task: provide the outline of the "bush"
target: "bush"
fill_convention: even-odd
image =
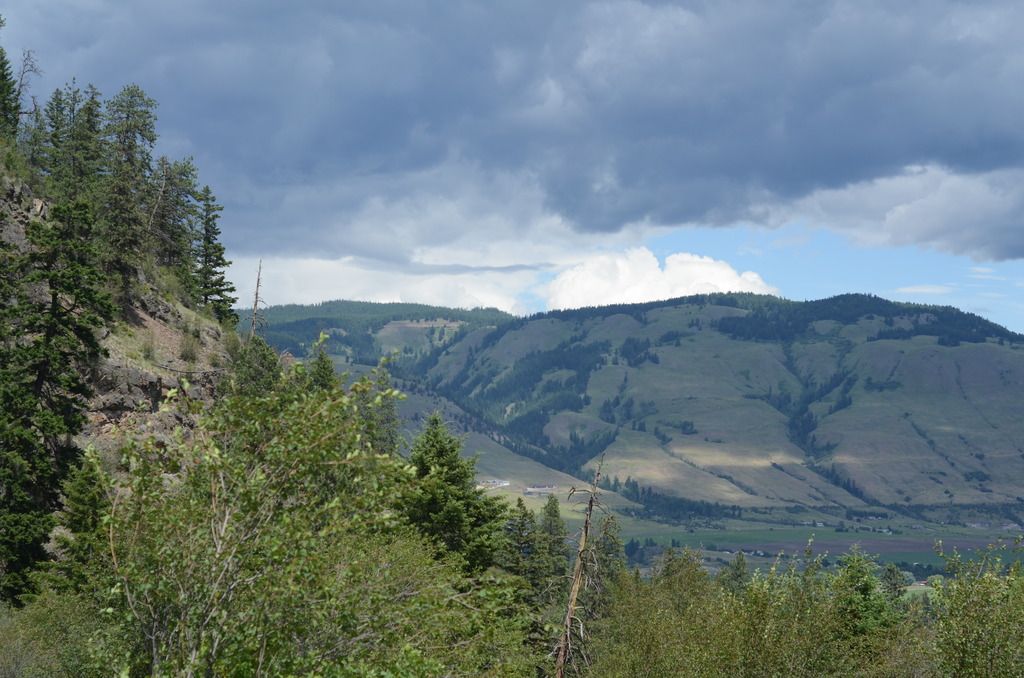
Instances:
[[[956,555],[947,562],[947,567],[956,576],[937,581],[935,601],[939,609],[936,637],[940,666],[947,675],[965,676],[1020,676],[1024,670],[1024,575],[1018,562],[1008,568],[1004,566],[997,550],[989,550],[976,562],[964,563]]]
[[[731,583],[728,577],[712,580],[702,568],[699,555],[685,550],[681,556],[669,552],[648,583],[627,574],[616,583],[608,616],[597,625],[590,649],[595,659],[593,676],[685,675],[716,676],[928,675],[932,668],[926,632],[890,602],[880,589],[874,562],[856,550],[844,557],[836,573],[823,573],[821,558],[802,561],[784,569],[777,565],[766,572],[756,572],[749,582]]]
[[[141,350],[142,357],[146,360],[151,362],[155,360],[156,354],[155,339],[151,331],[145,334],[142,341]]]
[[[259,666],[265,675],[384,675],[524,675],[530,662],[523,649],[526,621],[514,588],[502,580],[482,581],[468,578],[449,557],[435,558],[435,547],[399,524],[392,505],[409,484],[410,476],[401,457],[377,454],[365,437],[362,404],[392,397],[363,380],[347,391],[338,388],[309,395],[304,388],[288,388],[303,381],[291,377],[266,393],[226,397],[188,440],[164,447],[151,440],[125,450],[126,474],[114,481],[115,501],[105,528],[111,543],[114,588],[101,578],[94,588],[111,592],[108,602],[119,625],[115,636],[126,641],[96,650],[114,673],[125,666],[127,646],[129,663],[144,661],[147,674],[252,675]]]
[[[187,363],[193,363],[198,359],[200,348],[200,340],[192,333],[186,330],[182,335],[180,344],[179,357]]]

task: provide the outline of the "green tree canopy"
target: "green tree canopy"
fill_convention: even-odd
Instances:
[[[138,85],[128,85],[106,103],[104,131],[108,156],[109,177],[106,182],[104,216],[108,269],[120,276],[121,302],[127,303],[131,288],[132,276],[139,266],[146,237],[145,199],[152,170],[151,152],[157,137],[155,129],[155,103]]]
[[[457,554],[463,558],[467,572],[479,572],[494,564],[501,542],[504,505],[475,487],[474,460],[461,458],[462,441],[448,430],[438,413],[429,416],[423,430],[413,443],[409,460],[414,469],[417,482],[402,502],[401,509],[407,521],[450,553]]]

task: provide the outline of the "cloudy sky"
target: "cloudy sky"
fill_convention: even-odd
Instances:
[[[896,299],[958,305],[1024,332],[1024,40],[1024,5],[1018,2],[585,2],[372,0],[367,2],[17,0],[5,2],[2,41],[12,55],[32,48],[45,73],[32,86],[40,99],[74,76],[110,95],[126,83],[137,83],[159,101],[160,153],[193,157],[226,208],[222,223],[235,281],[244,297],[251,293],[257,260],[263,258],[267,299],[273,303],[341,298],[420,301],[463,306],[491,305],[519,312],[727,290],[763,291],[801,300],[857,290]]]

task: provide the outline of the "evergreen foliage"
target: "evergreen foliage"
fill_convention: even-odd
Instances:
[[[225,270],[229,264],[224,255],[225,249],[219,240],[220,230],[217,224],[222,207],[218,205],[209,186],[204,186],[198,196],[200,207],[200,231],[197,249],[197,274],[198,297],[201,304],[210,307],[215,317],[220,321],[233,324],[239,319],[231,308],[238,299],[230,295],[235,291],[235,287],[225,279]]]
[[[462,441],[448,430],[440,415],[435,413],[429,418],[420,434],[414,441],[409,459],[417,480],[413,488],[403,499],[400,508],[405,519],[425,536],[433,540],[447,552],[461,556],[468,573],[480,572],[495,563],[501,543],[501,533],[505,510],[503,504],[475,487],[474,460],[461,458]]]
[[[310,385],[313,390],[319,391],[330,390],[334,388],[338,385],[338,378],[336,372],[334,363],[322,348],[319,349],[309,371]]]
[[[7,253],[4,264],[18,282],[3,298],[2,317],[8,333],[0,352],[0,484],[4,489],[0,517],[0,596],[9,600],[28,589],[26,573],[31,565],[44,557],[42,545],[51,523],[50,512],[56,508],[59,485],[79,454],[69,440],[82,426],[81,403],[91,393],[84,374],[103,353],[95,332],[113,317],[113,307],[104,291],[89,209],[80,203],[70,207],[56,207],[51,222],[32,222],[25,232],[30,246],[21,254]]]
[[[153,252],[157,264],[169,268],[174,271],[190,299],[197,300],[199,296],[196,278],[199,258],[193,250],[199,215],[197,180],[197,169],[190,158],[178,161],[173,161],[161,156],[157,161],[154,173],[152,204],[149,217],[149,230],[154,239]]]
[[[531,589],[532,597],[536,597],[543,587],[546,574],[543,569],[540,541],[536,518],[532,510],[528,509],[521,498],[517,498],[516,505],[511,510],[505,524],[505,537],[500,557],[501,566],[510,573],[522,577]]]
[[[14,77],[12,67],[4,48],[0,45],[0,135],[13,140],[17,132],[20,114],[20,102],[18,97],[17,84]]]
[[[55,515],[57,526],[50,534],[46,549],[50,558],[40,566],[37,578],[44,588],[65,592],[88,593],[98,574],[107,572],[110,567],[103,519],[110,509],[109,482],[96,455],[87,450],[78,466],[74,468],[62,484],[59,511]]]
[[[538,525],[539,551],[543,559],[543,571],[549,585],[553,584],[566,577],[568,570],[570,555],[570,551],[566,526],[561,516],[559,501],[555,495],[550,494],[543,508]]]
[[[393,387],[390,375],[383,362],[371,372],[375,389],[362,395],[360,405],[363,414],[364,434],[372,447],[381,454],[397,455],[404,444],[400,434],[400,423],[395,401],[404,397]]]
[[[232,357],[228,379],[221,381],[221,390],[228,394],[249,397],[258,397],[272,392],[281,380],[281,368],[279,359],[274,350],[258,335],[254,335],[242,343]]]
[[[132,289],[132,278],[136,271],[140,253],[145,242],[145,198],[151,172],[151,152],[156,140],[154,102],[138,85],[128,85],[106,103],[104,132],[107,142],[109,177],[105,189],[104,220],[108,270],[120,277],[120,294],[122,303],[128,304]]]

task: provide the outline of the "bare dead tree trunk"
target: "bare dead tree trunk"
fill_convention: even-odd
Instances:
[[[258,309],[260,301],[259,293],[260,289],[261,281],[262,259],[259,259],[257,278],[254,295],[250,331],[249,339],[251,340],[255,335],[257,327],[257,321]]]
[[[17,83],[16,94],[19,106],[28,87],[30,76],[38,76],[42,74],[32,50],[25,49],[22,53],[22,59]],[[33,108],[30,110],[24,110],[18,111],[20,115],[34,114],[36,109],[36,103],[33,97]]]
[[[556,660],[554,678],[564,678],[566,669],[573,657],[573,629],[575,624],[580,627],[579,636],[583,635],[582,622],[577,615],[578,600],[587,575],[587,553],[589,534],[591,528],[593,511],[598,502],[597,495],[603,460],[599,465],[590,488],[584,523],[580,534],[567,605],[561,636],[555,650]]]

